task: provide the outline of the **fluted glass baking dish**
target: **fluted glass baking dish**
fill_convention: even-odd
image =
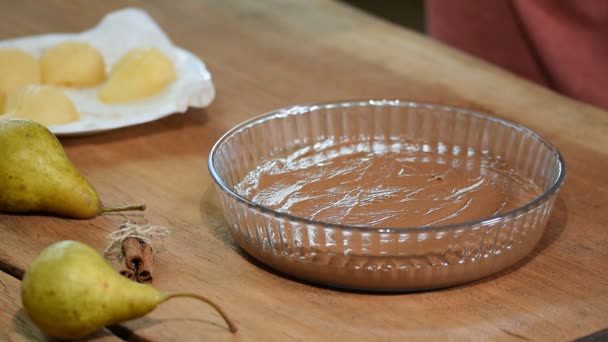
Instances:
[[[419,290],[451,286],[473,281],[505,269],[527,255],[540,239],[565,176],[564,160],[556,148],[537,134],[524,127],[489,115],[452,107],[393,100],[367,100],[362,101],[301,105],[276,110],[237,125],[217,141],[209,156],[209,170],[216,184],[231,235],[246,252],[274,269],[307,281],[342,288],[387,291]],[[301,148],[329,141],[382,142],[393,145],[415,141],[422,143],[430,158],[438,158],[449,153],[463,158],[480,153],[490,153],[503,159],[518,173],[528,178],[543,192],[531,201],[508,212],[460,224],[386,228],[329,223],[298,216],[262,206],[239,194],[236,188],[247,174],[266,161],[285,156]]]

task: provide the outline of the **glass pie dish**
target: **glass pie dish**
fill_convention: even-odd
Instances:
[[[394,100],[368,100],[364,101],[300,105],[281,109],[253,118],[234,127],[218,140],[209,156],[209,170],[215,182],[231,235],[246,252],[268,266],[299,279],[328,286],[351,289],[381,291],[407,291],[447,287],[474,281],[505,269],[525,257],[540,240],[565,176],[564,160],[556,148],[540,136],[525,127],[488,115],[451,107]],[[490,153],[505,161],[514,171],[530,180],[539,190],[539,195],[515,208],[486,217],[461,223],[395,227],[370,226],[329,222],[274,209],[251,200],[238,191],[238,187],[248,174],[267,161],[287,156],[300,149],[323,144],[328,141],[385,143],[391,146],[399,146],[417,141],[430,160],[439,160],[447,156],[457,156],[465,161],[475,155]]]

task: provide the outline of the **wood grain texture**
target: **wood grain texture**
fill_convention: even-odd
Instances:
[[[99,192],[106,205],[146,202],[147,213],[130,217],[170,227],[172,231],[156,261],[154,285],[162,289],[203,293],[222,304],[241,329],[233,336],[210,308],[185,299],[169,301],[147,317],[125,324],[140,336],[153,340],[413,340],[569,340],[608,327],[608,211],[603,209],[608,202],[608,112],[563,97],[414,33],[375,18],[337,2],[284,0],[252,1],[66,1],[54,0],[46,2],[0,0],[0,39],[41,33],[79,31],[94,25],[107,12],[127,6],[141,7],[152,15],[176,43],[202,57],[212,74],[218,95],[211,106],[143,125],[87,137],[62,139],[68,155]],[[384,295],[337,291],[301,283],[270,271],[244,255],[229,236],[206,164],[211,145],[229,128],[254,115],[291,104],[361,98],[394,98],[443,103],[486,111],[534,129],[559,147],[567,162],[567,180],[541,242],[528,258],[503,273],[466,286],[430,292]],[[107,236],[125,217],[115,214],[84,221],[37,216],[0,215],[0,262],[24,270],[44,246],[61,239],[80,239],[101,251],[108,244]],[[1,316],[0,324],[5,327],[12,318]]]

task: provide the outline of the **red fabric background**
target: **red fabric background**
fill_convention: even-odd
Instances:
[[[461,49],[512,71],[531,80],[549,87],[574,98],[608,109],[608,0],[426,0],[427,30],[429,35],[457,48]]]

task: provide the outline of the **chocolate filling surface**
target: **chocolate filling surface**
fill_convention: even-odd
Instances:
[[[296,150],[285,158],[278,158],[267,161],[248,174],[236,188],[239,193],[253,202],[276,210],[312,220],[349,225],[387,228],[432,226],[462,223],[487,218],[522,206],[540,195],[541,191],[532,181],[518,174],[501,158],[488,153],[459,148],[455,146],[448,149],[440,143],[433,145],[410,143],[389,144],[377,141],[357,142],[336,142],[330,140]]]

